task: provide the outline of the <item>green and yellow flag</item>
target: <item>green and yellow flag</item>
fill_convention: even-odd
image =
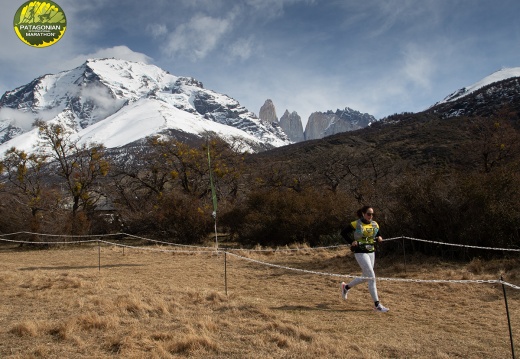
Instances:
[[[213,212],[212,214],[214,218],[216,218],[217,210],[217,200],[216,191],[214,185],[212,172],[211,161],[209,144],[208,146],[208,157],[209,171],[210,183],[212,195],[213,208]]]

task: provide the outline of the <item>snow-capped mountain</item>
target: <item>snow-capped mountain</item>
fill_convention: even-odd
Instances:
[[[204,88],[201,82],[189,77],[177,77],[153,65],[114,59],[91,59],[75,69],[55,74],[41,76],[30,83],[7,92],[0,98],[0,157],[9,148],[14,147],[30,152],[37,142],[38,130],[32,126],[35,120],[59,123],[74,133],[79,144],[86,143],[102,143],[108,148],[118,148],[144,139],[148,136],[175,133],[203,138],[211,134],[230,142],[240,142],[242,150],[252,152],[281,146],[291,143],[279,127],[261,122],[256,116],[230,97]]]
[[[516,77],[520,77],[520,66],[515,68],[506,68],[499,70],[477,82],[471,85],[458,90],[453,93],[449,95],[441,101],[436,104],[440,104],[448,102],[453,102],[478,90],[493,83],[499,82],[507,79]]]
[[[444,117],[469,116],[489,116],[497,113],[497,109],[507,109],[515,111],[520,111],[520,67],[503,69],[488,76],[470,86],[465,87],[451,94],[441,101],[430,107],[426,112],[430,112],[440,114]]]

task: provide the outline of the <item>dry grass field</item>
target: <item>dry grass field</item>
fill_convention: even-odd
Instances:
[[[12,245],[1,245],[0,250],[0,358],[335,358],[512,358],[502,285],[487,283],[444,283],[378,280],[378,288],[382,303],[390,308],[390,313],[374,313],[366,285],[360,285],[351,291],[347,302],[339,300],[339,282],[348,278],[295,271],[266,265],[229,254],[169,252],[157,251],[158,247],[132,249],[106,245],[84,245],[41,250],[24,250]],[[474,261],[466,265],[447,263],[422,257],[407,258],[406,266],[398,255],[376,260],[376,274],[382,278],[458,280],[499,279],[502,273],[507,283],[520,284],[519,260]],[[236,253],[249,259],[290,267],[333,274],[360,275],[357,263],[347,248],[280,252]],[[506,287],[515,344],[520,344],[520,294],[518,290]]]

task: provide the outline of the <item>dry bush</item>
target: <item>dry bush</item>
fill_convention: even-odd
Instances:
[[[198,200],[181,193],[177,193],[165,194],[156,202],[149,203],[143,202],[139,209],[133,212],[126,212],[122,218],[125,225],[124,231],[128,233],[145,235],[150,236],[159,236],[173,242],[188,244],[201,243],[213,229],[213,219],[211,216],[211,210],[204,201]]]
[[[77,324],[76,320],[68,320],[63,322],[57,323],[51,326],[47,331],[50,335],[54,337],[55,340],[59,341],[70,340],[73,336],[74,331],[77,330]]]
[[[167,351],[173,354],[181,354],[188,355],[196,351],[203,351],[210,355],[218,352],[218,346],[216,342],[205,336],[191,334],[187,334],[173,340],[169,343],[166,346]]]
[[[461,175],[455,172],[444,172],[420,174],[410,172],[393,191],[393,198],[395,198],[388,210],[392,214],[382,225],[384,233],[394,236],[407,236],[435,241],[472,246],[499,248],[516,248],[520,242],[520,233],[516,225],[520,220],[520,211],[516,204],[520,199],[520,178],[517,174],[498,172],[496,173],[468,173]],[[478,256],[489,258],[503,255],[497,252],[468,248],[461,251],[450,248],[414,243],[413,249],[432,255],[450,256],[461,259],[470,259]]]
[[[23,205],[11,195],[4,191],[9,191],[4,187],[0,187],[0,232],[5,233],[13,233],[30,227],[30,221],[31,217],[27,207]]]
[[[475,258],[471,260],[467,267],[470,272],[476,274],[481,274],[484,270],[484,266],[483,261],[479,258]]]
[[[229,229],[232,234],[238,236],[240,243],[265,246],[284,246],[296,243],[304,243],[311,246],[322,244],[322,240],[324,236],[336,234],[341,226],[345,216],[341,206],[337,205],[338,197],[331,193],[311,190],[298,192],[286,189],[280,189],[276,191],[258,191],[251,193],[245,203],[222,216],[221,225]]]
[[[77,324],[84,330],[109,329],[113,327],[117,326],[118,323],[117,318],[113,318],[104,316],[100,316],[97,312],[88,312],[83,314],[82,314],[77,317]]]

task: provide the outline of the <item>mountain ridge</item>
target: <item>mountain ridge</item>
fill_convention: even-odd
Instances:
[[[517,137],[520,133],[520,77],[512,77],[489,83],[480,82],[482,86],[461,97],[442,103],[438,103],[421,112],[396,114],[383,118],[367,127],[322,138],[274,149],[253,155],[256,161],[282,163],[293,168],[294,172],[305,171],[310,162],[316,167],[315,171],[331,171],[327,168],[321,169],[326,155],[333,164],[343,159],[347,161],[349,166],[366,161],[379,161],[386,170],[390,163],[397,168],[391,171],[397,171],[401,167],[408,167],[423,171],[442,168],[446,169],[468,171],[488,169],[486,161],[496,161],[496,163],[514,163],[520,156],[520,141]],[[502,148],[506,149],[501,153]]]
[[[252,113],[231,97],[205,89],[200,81],[192,78],[175,76],[153,65],[114,59],[89,59],[79,67],[56,74],[43,75],[27,84],[5,93],[0,99],[2,114],[0,121],[0,149],[1,153],[13,146],[30,152],[38,130],[32,126],[36,119],[60,123],[70,131],[80,143],[96,138],[103,141],[112,136],[118,135],[119,142],[112,140],[110,145],[116,147],[127,145],[141,132],[150,135],[161,135],[161,131],[187,132],[198,137],[206,137],[212,133],[229,142],[240,140],[243,151],[256,151],[289,144],[287,137],[278,127],[263,123]],[[97,125],[105,131],[94,135],[92,129],[86,130],[91,126],[108,120],[112,125]],[[138,126],[130,130],[121,119],[122,115]],[[151,129],[143,122],[138,122],[135,116],[142,118],[145,113]],[[148,110],[137,108],[136,103],[152,107]],[[119,134],[131,131],[127,139]],[[84,133],[89,133],[90,137],[83,138]]]
[[[204,88],[202,82],[190,77],[176,76],[154,65],[114,59],[89,59],[79,67],[58,73],[40,76],[29,83],[6,92],[0,99],[0,154],[13,146],[29,152],[37,142],[38,132],[34,125],[35,119],[59,123],[71,131],[80,144],[96,142],[111,148],[126,146],[141,141],[147,136],[167,135],[172,137],[202,139],[215,134],[229,143],[241,142],[240,150],[250,152],[264,151],[293,144],[302,140],[309,141],[345,132],[355,131],[377,124],[389,124],[396,121],[402,121],[402,116],[393,115],[377,121],[372,115],[360,113],[347,107],[343,110],[316,112],[311,115],[304,132],[301,126],[301,119],[294,110],[291,114],[287,109],[280,119],[276,116],[276,110],[271,100],[265,101],[260,118],[230,97]],[[488,116],[496,112],[497,108],[507,108],[511,111],[520,112],[520,67],[500,70],[469,86],[459,89],[417,115],[430,114],[444,118],[467,116]],[[312,125],[316,126],[314,135],[310,135]],[[311,121],[314,115],[317,121]]]

